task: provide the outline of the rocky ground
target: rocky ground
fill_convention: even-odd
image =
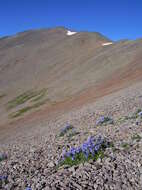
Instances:
[[[25,190],[28,186],[33,190],[49,190],[47,189],[56,190],[77,190],[91,189],[102,190],[126,190],[142,190],[142,121],[140,116],[134,117],[138,109],[142,109],[142,85],[141,83],[133,87],[123,90],[118,93],[101,98],[98,102],[85,106],[81,109],[64,114],[63,116],[51,121],[44,122],[39,126],[32,126],[28,131],[26,130],[17,131],[17,135],[12,135],[12,133],[10,138],[1,141],[1,146],[0,153],[6,153],[8,157],[0,162],[0,189],[5,190]],[[58,167],[58,162],[64,147],[70,147],[79,145],[90,136],[96,136],[100,135],[112,142],[114,146],[107,148],[104,152],[104,156],[96,161],[92,161],[86,162],[79,165],[70,167],[66,165]],[[77,133],[73,135],[66,134],[60,138],[60,131],[68,124],[73,125]],[[96,121],[101,116],[108,116],[113,118],[114,124],[106,123],[103,125],[96,125]]]

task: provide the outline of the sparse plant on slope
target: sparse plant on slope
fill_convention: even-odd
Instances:
[[[132,136],[132,140],[136,140],[138,143],[142,138],[139,134],[136,134]]]
[[[4,189],[2,188],[3,184],[2,186],[3,183],[6,184],[8,183],[8,176],[6,175],[0,175],[0,189]]]
[[[42,100],[33,104],[33,105],[25,107],[21,109],[20,109],[17,111],[10,114],[9,115],[10,118],[15,118],[23,115],[27,112],[33,109],[39,108],[40,106],[44,104],[48,101],[49,101],[49,99],[45,99],[43,100]]]
[[[96,121],[96,125],[110,124],[111,124],[115,123],[112,121],[114,120],[109,117],[102,116]]]
[[[60,163],[60,165],[67,165],[71,166],[80,164],[90,160],[91,159],[96,160],[103,157],[104,150],[107,146],[108,148],[109,142],[108,144],[106,140],[100,136],[97,138],[90,136],[81,146],[75,147],[71,147],[67,152],[64,148],[61,158]]]
[[[0,153],[0,161],[6,160],[8,157],[6,153]]]
[[[129,149],[130,148],[130,144],[129,144],[125,142],[126,143],[122,143],[121,146],[121,147],[125,149]]]
[[[67,126],[60,130],[62,131],[60,132],[59,136],[63,136],[68,132],[73,129],[75,128],[71,125],[67,125]]]
[[[7,109],[11,109],[16,107],[22,104],[23,104],[28,101],[31,100],[34,102],[36,102],[42,99],[43,99],[47,92],[47,89],[44,89],[35,91],[31,90],[27,91],[22,94],[21,94],[13,99],[7,103]]]
[[[125,120],[134,119],[136,119],[140,117],[141,119],[142,117],[142,110],[140,109],[139,109],[131,116],[125,116]]]
[[[74,128],[68,131],[70,132],[67,134],[68,139],[69,138],[70,138],[79,134],[81,133],[79,132]]]

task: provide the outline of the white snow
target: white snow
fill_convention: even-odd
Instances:
[[[106,42],[108,43],[103,43],[102,46],[106,46],[114,44],[111,42]]]
[[[73,32],[68,30],[67,33],[68,37],[69,36],[76,34],[78,32]]]

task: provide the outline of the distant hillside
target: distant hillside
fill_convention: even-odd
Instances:
[[[50,29],[44,29],[27,31],[19,33],[16,35],[0,39],[0,115],[1,123],[10,122],[25,116],[44,107],[51,112],[59,108],[59,110],[64,110],[76,108],[90,102],[96,101],[95,99],[123,88],[140,81],[142,78],[142,39],[134,41],[125,40],[114,42],[97,32],[68,32],[68,29],[61,27]]]

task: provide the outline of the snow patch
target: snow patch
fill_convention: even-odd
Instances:
[[[114,44],[111,42],[106,42],[108,43],[103,43],[102,46],[106,46]]]
[[[78,32],[73,32],[68,30],[67,33],[68,37],[69,36],[76,34]]]

